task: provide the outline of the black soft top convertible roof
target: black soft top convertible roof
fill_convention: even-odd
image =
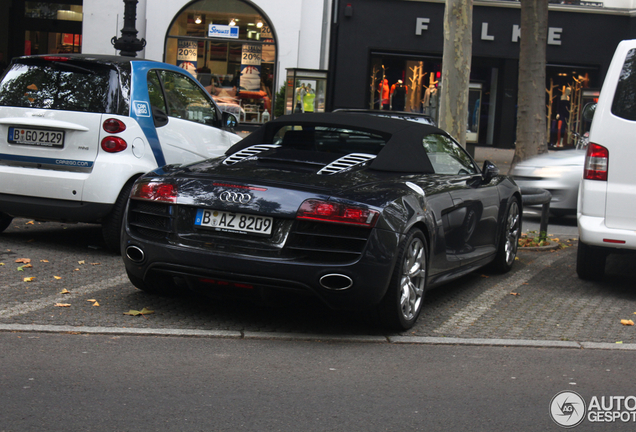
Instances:
[[[374,133],[384,136],[387,140],[386,144],[370,165],[371,169],[383,171],[417,173],[435,173],[423,145],[423,139],[426,135],[433,134],[449,135],[441,129],[434,126],[407,121],[357,113],[337,113],[316,113],[294,114],[280,117],[267,123],[227,150],[226,155],[230,155],[240,150],[254,145],[271,143],[276,132],[285,125],[309,126],[318,126],[346,128]]]

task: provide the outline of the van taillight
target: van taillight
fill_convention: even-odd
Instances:
[[[588,146],[584,166],[584,172],[583,179],[594,180],[607,181],[609,152],[606,148],[594,143],[590,143]]]
[[[122,132],[126,130],[126,125],[120,120],[113,118],[109,118],[103,122],[103,130],[109,133],[118,133]]]
[[[102,140],[101,145],[102,149],[107,152],[112,153],[121,152],[127,148],[127,144],[125,140],[121,138],[112,136],[107,136]]]

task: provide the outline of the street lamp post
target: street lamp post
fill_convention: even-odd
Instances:
[[[142,38],[140,41],[137,37],[136,20],[136,7],[139,0],[123,0],[125,5],[124,14],[124,25],[121,31],[121,38],[112,37],[111,42],[116,50],[120,50],[120,55],[125,56],[136,57],[138,52],[144,49],[146,44],[146,40]]]

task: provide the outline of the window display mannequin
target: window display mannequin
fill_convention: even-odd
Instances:
[[[311,84],[307,84],[306,90],[303,99],[303,108],[305,113],[309,113],[314,112],[314,107],[315,93],[311,86]]]
[[[300,87],[296,88],[296,104],[294,112],[299,113],[304,112],[303,103],[303,99],[306,92],[305,84],[303,83]]]
[[[401,79],[396,82],[398,83],[393,84],[390,91],[391,97],[391,109],[394,111],[404,111],[406,101],[406,97],[408,90],[408,86],[404,85]]]
[[[379,86],[378,90],[380,94],[381,105],[381,109],[386,110],[390,109],[390,88],[388,83],[388,79],[384,78],[381,82]]]

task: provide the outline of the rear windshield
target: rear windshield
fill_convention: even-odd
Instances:
[[[22,62],[14,63],[7,71],[0,83],[0,106],[7,106],[75,111],[113,114],[128,115],[128,107],[127,98],[122,95],[122,91],[127,93],[128,89],[122,87],[119,82],[128,82],[121,79],[118,70],[101,64],[67,61],[50,61],[27,59]]]
[[[620,75],[612,105],[612,113],[617,116],[629,120],[636,121],[636,50],[632,49],[628,53]]]
[[[382,149],[386,143],[387,138],[380,135],[364,131],[341,128],[323,126],[291,125],[286,125],[277,131],[273,138],[272,143],[281,145],[284,148],[289,148],[314,151],[345,154],[354,153],[364,153],[377,155]]]

